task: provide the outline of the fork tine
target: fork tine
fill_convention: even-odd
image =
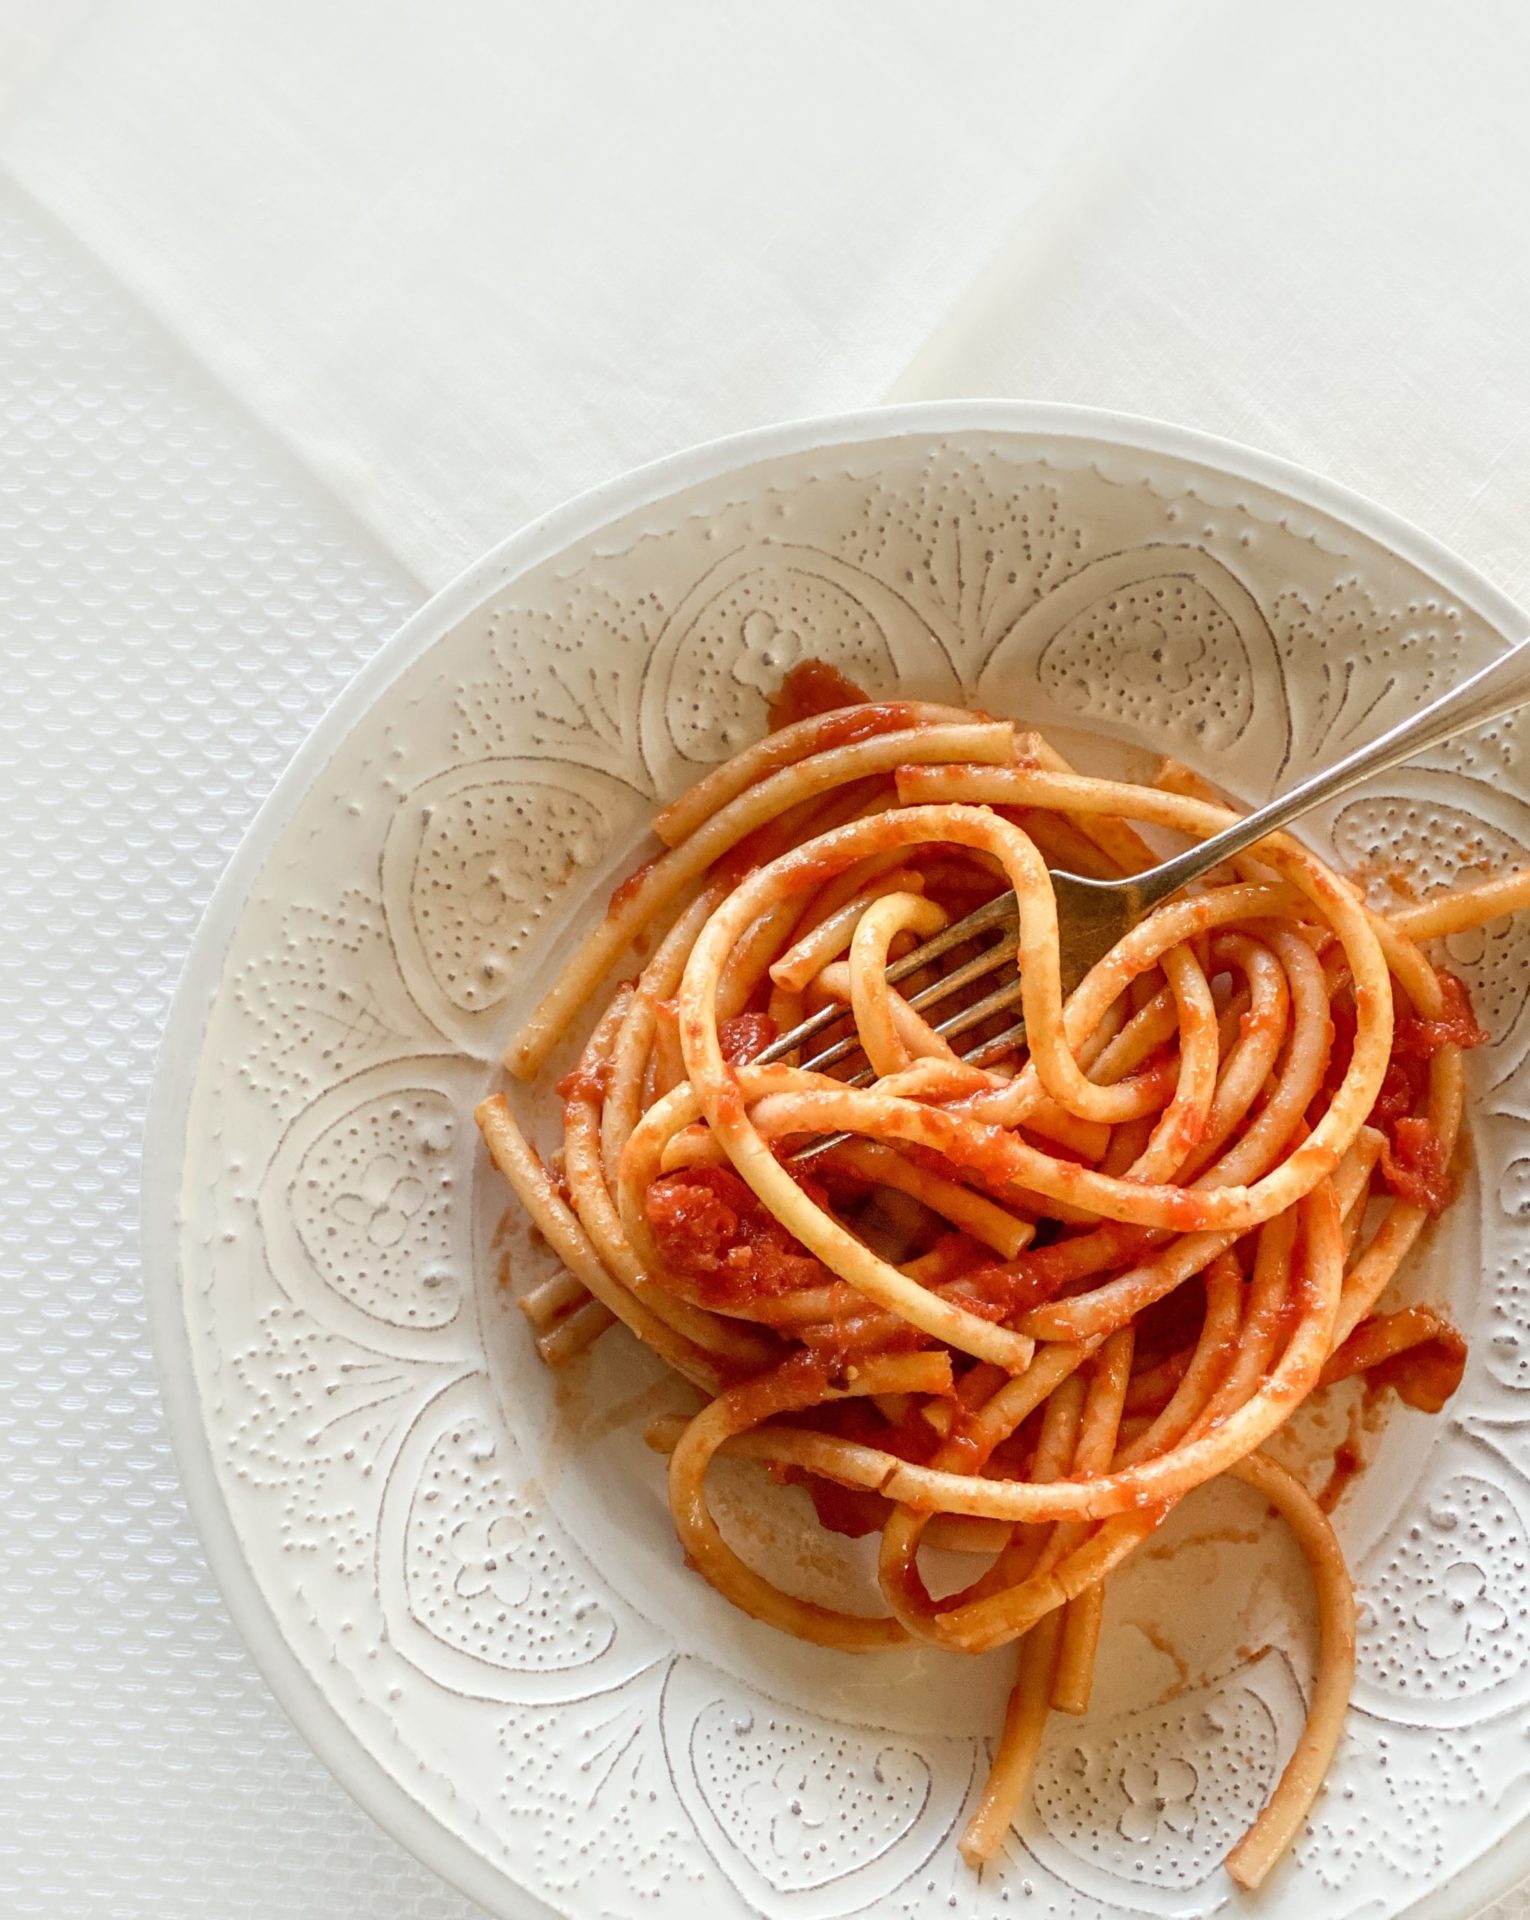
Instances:
[[[1011,934],[1001,939],[972,960],[944,975],[909,998],[909,1005],[920,1012],[1016,957],[1019,944],[1017,935]]]
[[[895,984],[970,939],[1017,919],[1017,903],[1012,892],[996,898],[949,926],[887,969],[888,983]],[[805,1019],[756,1056],[758,1063],[769,1064],[779,1060],[844,1017],[846,1009],[834,1004]],[[993,957],[970,973],[963,969],[956,970],[957,976],[966,975],[957,985],[978,977],[1010,955],[1000,955],[996,946]],[[929,1003],[924,994],[936,998],[953,989],[949,980],[935,982],[911,1003],[917,1007]]]
[[[999,988],[935,1025],[934,1031],[942,1037],[949,1039],[977,1025],[994,1013],[1007,1010],[1020,1002],[1023,990],[1023,981],[1016,979]]]
[[[848,1009],[842,1005],[835,1003],[808,1017],[777,1039],[754,1057],[759,1064],[771,1064],[781,1059],[846,1016]]]
[[[983,1042],[963,1053],[961,1057],[965,1063],[982,1067],[1014,1050],[1026,1040],[1026,1022],[1022,1019]]]
[[[933,1030],[944,1038],[952,1038],[994,1014],[1016,1005],[1022,999],[1022,984],[1016,980],[940,1023]],[[980,1056],[996,1057],[995,1050],[1007,1051],[1025,1037],[1025,1022],[1021,1020],[960,1057],[967,1063],[977,1064]],[[859,1041],[852,1036],[804,1065],[804,1070],[818,1070],[859,1049]],[[846,1080],[845,1085],[859,1087],[871,1084],[878,1076],[868,1067]]]
[[[849,1034],[820,1053],[802,1063],[804,1070],[820,1072],[859,1051],[861,1043],[853,1028]],[[841,1007],[838,1011],[848,1015],[849,1007]],[[856,1079],[847,1084],[856,1084]]]
[[[1014,958],[1018,949],[1017,938],[1010,936],[1001,940],[962,967],[944,975],[909,999],[908,1005],[917,1010],[923,1011]],[[853,1031],[803,1063],[804,1070],[821,1070],[847,1057],[859,1049],[860,1043]],[[836,1010],[842,1014],[849,1010],[842,1006]]]
[[[1025,1040],[1026,1024],[1021,1020],[962,1054],[961,1058],[967,1064],[981,1066],[1011,1051]],[[808,1163],[851,1139],[851,1135],[840,1131],[812,1141],[790,1156],[795,1163]],[[877,1077],[868,1067],[845,1081],[848,1087],[859,1088],[872,1084]],[[1014,1004],[1019,995],[1017,982],[1014,990],[1007,988],[989,999],[1006,998],[1006,1004]],[[963,1016],[957,1015],[948,1026],[952,1026]],[[988,1011],[998,1011],[998,1007],[991,1007]]]
[[[1012,891],[997,897],[948,927],[887,969],[887,980],[894,984],[973,937],[997,927],[1018,923],[1018,903]]]

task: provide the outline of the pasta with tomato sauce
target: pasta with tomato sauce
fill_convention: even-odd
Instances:
[[[687,1563],[739,1609],[809,1642],[863,1654],[918,1639],[961,1654],[1014,1646],[1017,1668],[990,1777],[960,1844],[974,1865],[993,1857],[1019,1806],[1049,1713],[1086,1710],[1108,1579],[1194,1489],[1225,1474],[1249,1484],[1282,1516],[1307,1559],[1317,1600],[1319,1663],[1304,1731],[1268,1803],[1226,1863],[1240,1885],[1258,1886],[1303,1821],[1339,1739],[1354,1665],[1354,1592],[1330,1521],[1301,1481],[1261,1449],[1309,1396],[1358,1373],[1436,1411],[1460,1381],[1465,1344],[1437,1311],[1382,1302],[1401,1261],[1454,1193],[1465,1051],[1482,1040],[1463,985],[1425,956],[1423,943],[1530,903],[1530,875],[1511,876],[1381,915],[1300,841],[1280,833],[1149,914],[1065,994],[1048,867],[1110,877],[1156,864],[1150,833],[1206,838],[1234,816],[1206,785],[1172,761],[1145,785],[1080,776],[1038,734],[957,707],[875,700],[817,662],[787,677],[767,736],[714,770],[656,816],[663,852],[634,873],[506,1054],[512,1076],[531,1081],[636,940],[654,942],[640,970],[611,991],[561,1092],[564,1137],[546,1160],[528,1143],[503,1092],[477,1110],[487,1148],[562,1265],[521,1300],[548,1363],[565,1364],[620,1321],[697,1391],[697,1411],[656,1421],[647,1439],[669,1457],[669,1504]],[[726,1541],[708,1506],[707,1467],[717,1453],[741,1455],[809,1490],[824,1528],[879,1537],[880,1616],[835,1611],[773,1585]],[[961,1057],[887,976],[899,956],[1010,888],[1017,896],[1022,1035],[997,1014],[965,1032]],[[973,1578],[936,1599],[920,1567],[926,1545],[970,1553]],[[821,1042],[772,1058],[778,1037],[832,1008]]]

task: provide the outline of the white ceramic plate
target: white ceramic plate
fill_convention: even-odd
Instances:
[[[415,617],[348,690],[291,766],[227,874],[193,952],[167,1038],[148,1139],[146,1268],[171,1420],[192,1501],[229,1604],[277,1693],[315,1747],[383,1824],[496,1914],[767,1916],[1212,1913],[1233,1897],[1218,1861],[1264,1799],[1299,1726],[1310,1661],[1301,1570],[1236,1487],[1196,1495],[1171,1523],[1176,1555],[1146,1554],[1114,1586],[1096,1706],[1084,1723],[1055,1719],[1031,1800],[1000,1862],[975,1881],[953,1847],[1006,1689],[1006,1656],[970,1663],[919,1650],[860,1661],[796,1645],[742,1618],[681,1567],[641,1425],[667,1391],[646,1358],[613,1336],[561,1387],[540,1368],[497,1273],[507,1255],[517,1286],[539,1266],[467,1119],[507,1034],[642,838],[651,808],[760,729],[764,690],[804,653],[828,657],[873,688],[973,701],[1117,756],[1169,748],[1250,801],[1400,717],[1526,629],[1516,609],[1447,553],[1375,508],[1264,457],[1168,428],[1079,410],[970,402],[771,429],[676,457],[586,497],[509,541]],[[1443,1418],[1397,1413],[1338,1517],[1366,1599],[1350,1731],[1308,1833],[1256,1902],[1262,1915],[1467,1914],[1530,1869],[1530,1436],[1520,1422],[1530,1376],[1529,934],[1500,922],[1455,953],[1493,1038],[1470,1062],[1473,1180],[1411,1273],[1414,1291],[1449,1303],[1472,1339],[1467,1381]],[[1348,864],[1404,862],[1427,883],[1523,861],[1530,810],[1525,728],[1512,720],[1442,752],[1312,826]],[[756,1551],[820,1594],[849,1591],[854,1560],[805,1548],[793,1492],[754,1522],[756,1481],[741,1467],[721,1499]]]

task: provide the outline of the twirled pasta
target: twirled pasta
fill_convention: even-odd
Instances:
[[[1307,1727],[1271,1802],[1226,1864],[1241,1885],[1257,1885],[1301,1823],[1337,1742],[1354,1658],[1353,1593],[1330,1522],[1304,1486],[1258,1450],[1321,1385],[1365,1369],[1434,1409],[1458,1380],[1465,1347],[1437,1313],[1378,1305],[1427,1218],[1447,1204],[1463,1099],[1461,1050],[1480,1036],[1460,984],[1431,965],[1417,943],[1530,903],[1530,875],[1503,878],[1383,917],[1297,839],[1278,834],[1197,889],[1156,909],[1066,993],[1048,862],[1109,875],[1154,862],[1142,830],[1204,838],[1234,817],[1188,770],[1168,763],[1151,786],[1079,776],[1037,736],[945,706],[869,702],[830,672],[812,668],[788,681],[801,712],[664,809],[655,825],[668,850],[617,890],[610,913],[509,1048],[511,1072],[531,1079],[634,938],[671,923],[637,977],[617,989],[565,1081],[562,1155],[546,1163],[525,1140],[502,1092],[477,1112],[490,1152],[565,1268],[523,1300],[545,1358],[562,1365],[619,1319],[703,1395],[698,1412],[655,1422],[649,1443],[670,1455],[670,1506],[688,1562],[733,1604],[790,1634],[853,1652],[917,1638],[960,1653],[1019,1643],[1019,1669],[990,1780],[962,1843],[974,1864],[992,1857],[1020,1804],[1048,1712],[1086,1707],[1105,1580],[1193,1489],[1224,1473],[1248,1482],[1286,1519],[1312,1568],[1322,1649]],[[718,1451],[742,1453],[810,1486],[827,1525],[881,1533],[882,1618],[840,1613],[781,1591],[729,1546],[708,1509],[705,1474]],[[1024,1038],[964,1062],[887,978],[891,959],[1008,887],[1016,896]],[[870,1065],[758,1061],[781,1027],[830,1005]],[[932,1542],[982,1555],[984,1568],[961,1592],[932,1598],[918,1556]]]

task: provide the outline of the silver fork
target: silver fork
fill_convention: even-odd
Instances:
[[[1058,913],[1063,987],[1066,994],[1151,908],[1312,809],[1333,800],[1368,778],[1530,702],[1530,640],[1525,640],[1402,723],[1203,842],[1143,872],[1108,881],[1051,869]],[[950,997],[1017,958],[1017,900],[1009,892],[967,915],[888,968],[887,978],[894,985],[944,957],[961,945],[995,932],[999,935],[984,951],[910,996],[910,1006],[927,1015]],[[1017,977],[932,1025],[947,1041],[1020,1002],[1022,985]],[[762,1064],[781,1059],[847,1016],[837,1004],[822,1010],[783,1035],[757,1057]],[[1001,1056],[1024,1039],[1024,1021],[1019,1021],[961,1056],[977,1065]],[[859,1043],[851,1034],[804,1062],[820,1070],[856,1053]],[[816,1154],[834,1143],[825,1140],[805,1151]],[[864,1084],[873,1076],[863,1071],[850,1084]]]

